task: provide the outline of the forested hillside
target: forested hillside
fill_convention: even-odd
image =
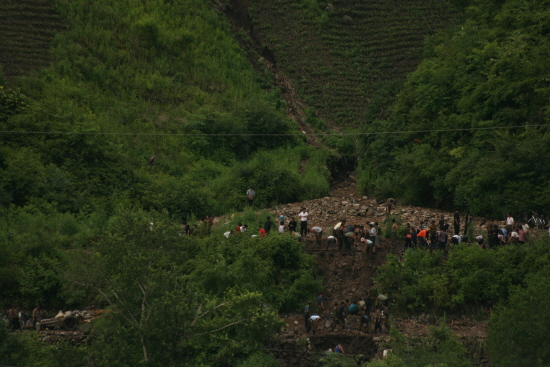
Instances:
[[[457,30],[448,30],[428,39],[422,62],[395,97],[386,99],[385,106],[379,106],[378,112],[386,108],[385,116],[371,122],[363,131],[368,134],[362,141],[361,181],[365,190],[382,197],[395,196],[415,205],[435,205],[459,208],[477,215],[489,215],[503,218],[506,212],[513,212],[518,216],[531,211],[547,212],[550,201],[550,172],[546,164],[550,158],[549,110],[548,47],[548,29],[550,25],[549,2],[519,1],[471,1],[466,10],[468,20]],[[398,134],[386,134],[382,132],[403,132]]]
[[[136,365],[141,363],[176,365],[236,365],[250,358],[263,366],[273,361],[257,348],[281,327],[275,311],[295,308],[305,293],[320,288],[309,256],[301,254],[299,244],[289,237],[273,239],[273,246],[249,239],[220,241],[226,228],[215,228],[211,238],[209,225],[200,225],[198,219],[245,209],[245,193],[250,186],[256,188],[255,208],[328,194],[329,178],[326,160],[331,153],[326,149],[307,146],[295,123],[284,114],[285,104],[268,73],[253,68],[232,35],[226,18],[205,1],[19,1],[1,0],[2,31],[0,90],[0,295],[2,310],[17,305],[26,311],[39,302],[46,313],[58,309],[97,307],[110,309],[115,312],[93,331],[101,339],[91,348],[76,348],[69,353],[35,343],[33,337],[12,339],[0,332],[0,363],[12,365],[80,365],[91,357],[96,365]],[[266,216],[247,211],[251,233]],[[186,236],[182,221],[198,226],[194,236]]]
[[[278,65],[293,81],[310,108],[309,114],[310,120],[320,131],[327,127],[338,129],[356,127],[366,123],[369,104],[377,98],[379,90],[385,87],[401,85],[407,74],[415,70],[419,62],[425,37],[458,24],[461,14],[452,6],[450,1],[387,1],[383,0],[351,1],[340,0],[332,1],[319,0],[282,1],[258,0],[250,2],[250,16],[254,24],[253,33],[271,50]],[[317,115],[323,122],[316,120]]]
[[[349,1],[193,0],[0,0],[0,307],[32,310],[37,303],[50,315],[59,309],[105,308],[105,315],[80,331],[91,337],[87,345],[48,345],[34,332],[8,334],[0,320],[0,364],[14,366],[279,366],[266,346],[282,328],[281,314],[302,312],[305,302],[322,290],[323,280],[314,260],[293,235],[251,238],[271,213],[261,209],[330,195],[331,173],[350,173],[348,163],[356,162],[358,190],[377,208],[379,200],[394,197],[400,203],[455,209],[502,219],[510,211],[518,220],[531,210],[547,213],[550,197],[549,84],[550,0]],[[531,239],[542,236],[540,231],[523,245],[488,249],[465,245],[450,247],[451,253],[394,249],[385,266],[376,269],[379,291],[391,293],[392,311],[419,313],[469,312],[493,300],[497,304],[490,322],[490,347],[495,361],[503,366],[550,364],[546,339],[550,259],[546,236],[535,244]],[[370,366],[466,366],[465,353],[448,330],[433,330],[429,346],[413,347],[395,332],[395,356]],[[246,207],[245,192],[252,186],[256,192],[253,209]],[[324,366],[348,365],[354,361],[329,357]],[[231,233],[239,223],[248,223],[249,233]],[[366,212],[352,197],[341,203]]]

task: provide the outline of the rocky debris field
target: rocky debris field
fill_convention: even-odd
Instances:
[[[324,277],[324,286],[325,310],[318,310],[312,301],[313,312],[331,318],[333,305],[346,299],[353,301],[364,297],[365,292],[371,287],[378,268],[385,263],[387,254],[391,252],[401,255],[401,245],[396,249],[392,248],[388,239],[382,238],[381,247],[375,254],[366,251],[365,247],[360,241],[355,241],[351,250],[324,250],[324,242],[320,249],[316,246],[313,234],[306,236],[304,250],[316,257],[319,274]],[[355,182],[353,177],[334,186],[329,197],[294,203],[286,204],[270,209],[277,216],[294,217],[299,220],[297,216],[302,207],[309,211],[308,227],[319,226],[323,228],[325,236],[335,224],[344,220],[350,224],[366,225],[371,222],[379,222],[381,226],[386,218],[384,202],[379,202],[366,196],[357,196]],[[348,316],[350,327],[343,331],[339,326],[333,333],[323,322],[315,333],[306,334],[301,309],[294,314],[283,315],[288,326],[280,335],[288,343],[290,339],[297,341],[301,337],[307,337],[317,354],[342,342],[348,346],[352,355],[361,354],[379,359],[389,339],[389,332],[383,328],[382,334],[372,335],[374,323],[369,323],[368,332],[358,330],[359,316]],[[474,348],[471,352],[473,358],[481,361],[485,359],[483,343],[487,335],[487,322],[470,319],[463,316],[446,320],[447,324],[468,348]],[[434,209],[396,205],[392,211],[400,217],[402,222],[417,226],[423,221],[439,220],[443,216],[452,225],[453,212]],[[428,335],[430,326],[439,325],[439,321],[431,319],[428,315],[421,315],[411,318],[393,317],[394,325],[407,337],[422,338]],[[476,232],[484,230],[485,218],[474,218],[474,227]]]

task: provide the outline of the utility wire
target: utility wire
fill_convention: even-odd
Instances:
[[[301,135],[296,133],[142,133],[120,132],[69,132],[55,131],[51,132],[43,131],[0,131],[1,134],[16,134],[39,135],[117,135],[140,136],[290,136]],[[412,134],[436,132],[472,131],[483,130],[510,129],[522,128],[543,127],[550,126],[550,124],[538,124],[534,125],[501,126],[485,127],[464,128],[446,129],[416,130],[377,131],[354,133],[310,133],[302,132],[302,135],[331,136],[363,136],[372,135],[395,134]]]

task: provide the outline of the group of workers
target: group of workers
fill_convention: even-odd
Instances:
[[[8,327],[11,331],[20,330],[26,328],[33,328],[37,325],[35,324],[40,321],[40,305],[36,305],[32,311],[31,318],[28,318],[26,314],[22,311],[20,311],[18,306],[14,306],[10,308],[7,315],[8,323]]]
[[[364,332],[369,333],[369,322],[374,321],[373,333],[382,333],[382,324],[388,332],[390,328],[390,319],[388,305],[388,297],[382,294],[374,298],[370,295],[372,294],[368,290],[363,298],[359,297],[353,301],[347,299],[339,303],[335,301],[332,311],[332,320],[325,326],[329,327],[332,333],[339,325],[343,331],[347,328],[346,318],[350,315],[355,316],[360,316],[358,329],[360,332],[364,326]],[[324,303],[326,302],[322,293],[317,298],[317,313],[312,313],[311,302],[308,302],[303,311],[304,323],[306,333],[314,332],[314,335],[319,328],[320,322],[329,316],[323,316],[326,310]]]

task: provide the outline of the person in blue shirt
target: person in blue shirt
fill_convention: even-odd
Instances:
[[[335,347],[335,353],[345,354],[345,352],[341,343],[339,344]]]
[[[324,298],[322,292],[317,298],[317,307],[319,311],[325,309],[324,304]]]
[[[357,315],[359,310],[358,306],[354,303],[351,303],[349,307],[348,308],[348,314],[351,315]]]

